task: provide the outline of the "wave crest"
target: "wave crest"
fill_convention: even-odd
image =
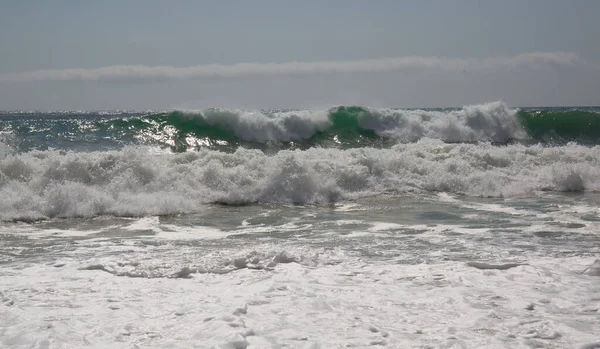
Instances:
[[[478,142],[482,141],[501,142],[506,142],[525,138],[526,134],[516,117],[517,111],[510,108],[502,102],[494,102],[481,105],[473,105],[464,107],[460,110],[444,112],[440,111],[380,109],[368,109],[360,118],[360,126],[365,129],[373,130],[380,136],[388,137],[403,142],[414,142],[424,138],[439,139],[448,142]]]
[[[176,149],[198,148],[203,146],[218,145],[257,147],[268,144],[289,148],[289,143],[293,143],[292,148],[306,148],[317,145],[328,147],[332,146],[351,147],[413,142],[423,138],[439,139],[448,142],[498,142],[502,143],[526,138],[526,134],[517,117],[517,111],[509,108],[501,101],[487,104],[468,106],[459,110],[445,111],[388,109],[367,108],[355,106],[342,106],[333,108],[327,111],[291,111],[267,113],[263,112],[223,109],[210,109],[199,112],[177,112],[157,114],[143,118],[126,121],[126,127],[137,129],[140,137],[164,142]]]
[[[395,144],[416,142],[424,138],[435,139],[450,143],[467,143],[490,142],[498,144],[517,142],[525,144],[541,143],[552,145],[563,145],[569,142],[584,144],[600,144],[600,114],[593,108],[568,109],[562,108],[531,110],[511,109],[503,101],[467,106],[460,109],[389,109],[354,106],[341,106],[325,110],[252,111],[232,109],[208,109],[201,111],[178,111],[146,114],[134,113],[120,115],[88,114],[44,114],[4,115],[5,122],[0,124],[0,136],[21,152],[33,149],[45,150],[50,148],[71,149],[81,151],[118,149],[130,145],[147,145],[170,149],[176,152],[203,149],[211,149],[232,152],[239,147],[275,151],[289,149],[329,148],[390,147]]]

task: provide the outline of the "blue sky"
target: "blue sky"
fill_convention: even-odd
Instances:
[[[600,48],[598,44],[600,1],[589,0],[421,1],[356,0],[304,1],[263,0],[249,1],[116,1],[33,0],[25,1],[0,0],[0,109],[154,109],[218,107],[269,108],[295,107],[314,108],[339,104],[356,104],[397,107],[455,106],[501,100],[515,106],[538,105],[600,105]]]

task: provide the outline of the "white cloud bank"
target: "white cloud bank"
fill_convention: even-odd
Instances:
[[[566,52],[534,52],[510,56],[491,57],[483,59],[469,59],[434,57],[421,57],[417,56],[346,61],[289,62],[281,63],[241,63],[229,65],[212,64],[183,67],[161,66],[123,65],[85,69],[81,68],[46,70],[41,70],[10,74],[0,75],[0,81],[9,82],[61,81],[81,80],[86,81],[128,80],[145,81],[189,79],[213,77],[228,78],[249,76],[317,74],[328,73],[360,73],[389,72],[410,69],[430,69],[448,71],[490,71],[512,69],[523,66],[534,67],[553,65],[571,65],[584,62],[575,54]]]

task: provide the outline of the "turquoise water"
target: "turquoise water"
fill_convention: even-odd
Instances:
[[[151,145],[179,152],[198,149],[212,149],[230,152],[241,146],[269,151],[284,149],[306,149],[312,147],[354,148],[359,147],[387,147],[398,143],[414,142],[424,138],[434,138],[449,142],[493,142],[504,144],[516,141],[527,144],[561,145],[570,142],[592,145],[600,143],[600,107],[563,107],[511,109],[501,103],[475,107],[459,109],[378,109],[356,106],[342,106],[320,111],[310,110],[285,110],[249,111],[230,109],[209,109],[201,111],[138,112],[22,112],[0,113],[0,134],[19,151],[57,149],[81,150],[85,151],[118,149],[128,145]]]

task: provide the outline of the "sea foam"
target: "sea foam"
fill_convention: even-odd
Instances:
[[[395,194],[440,192],[489,197],[524,195],[539,191],[600,191],[600,147],[587,147],[574,144],[559,147],[529,146],[516,144],[499,147],[488,144],[447,144],[438,140],[424,139],[416,143],[398,144],[389,149],[361,148],[357,149],[313,148],[307,150],[280,151],[270,156],[260,151],[241,148],[232,153],[209,150],[182,153],[152,152],[146,147],[127,147],[119,151],[69,152],[55,150],[20,153],[5,153],[0,160],[0,220],[32,220],[53,217],[88,217],[100,215],[132,216],[161,215],[198,211],[204,205],[213,203],[236,204],[271,203],[321,204],[385,193]]]
[[[447,111],[387,109],[370,109],[360,118],[359,122],[362,128],[374,130],[378,135],[389,137],[404,142],[414,142],[423,138],[440,139],[449,142],[472,142],[481,141],[506,142],[511,140],[524,139],[526,135],[517,119],[517,109],[511,109],[505,104],[501,102],[486,103],[488,104],[466,106],[459,110]]]

